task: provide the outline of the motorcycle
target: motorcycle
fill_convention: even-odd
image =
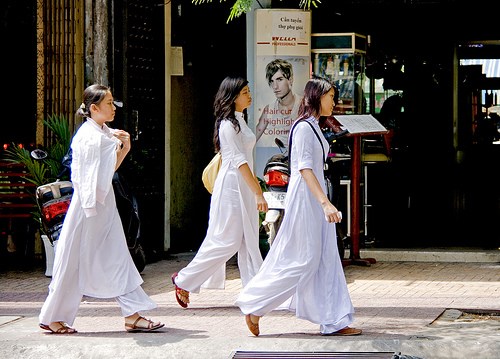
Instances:
[[[281,153],[273,155],[269,158],[265,165],[263,178],[268,189],[263,194],[268,204],[268,210],[262,223],[266,231],[268,238],[269,247],[271,246],[281,225],[284,215],[286,194],[289,181],[290,171],[288,157],[288,150],[280,139],[275,138],[275,142]],[[336,133],[332,128],[326,129],[322,128],[323,134],[331,146],[337,139],[347,134],[347,130],[338,130]],[[337,224],[337,242],[340,258],[344,260],[345,244],[347,238],[342,227]],[[327,195],[329,199],[333,204],[334,183],[330,175],[331,171],[328,171],[326,167],[324,177],[327,190]]]
[[[286,193],[288,185],[290,172],[289,173],[288,153],[286,148],[282,141],[278,138],[275,138],[275,142],[281,153],[273,155],[265,164],[263,178],[268,189],[263,194],[268,204],[268,210],[262,223],[266,230],[269,246],[271,246],[277,233],[282,221],[284,212]]]
[[[115,195],[117,207],[122,223],[128,246],[135,265],[140,273],[144,270],[146,263],[146,259],[145,252],[141,244],[141,223],[139,213],[139,206],[136,198],[125,180],[118,170],[113,175],[112,183]]]
[[[54,182],[43,185],[37,187],[35,195],[36,201],[40,210],[42,228],[48,238],[50,245],[46,244],[46,248],[52,246],[55,253],[57,244],[66,214],[70,204],[73,193],[73,186],[71,181],[57,180]],[[129,250],[135,265],[138,271],[142,272],[146,265],[146,258],[144,250],[141,244],[141,238],[139,210],[137,201],[123,177],[116,171],[113,176],[112,183],[115,195],[117,208],[121,219]],[[70,174],[71,154],[69,151],[62,161],[63,169],[57,177],[60,178]],[[49,156],[44,150],[36,149],[31,152],[31,157],[37,160],[44,160]]]

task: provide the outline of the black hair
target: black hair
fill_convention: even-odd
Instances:
[[[247,80],[241,77],[235,77],[227,76],[221,83],[215,98],[214,105],[215,127],[214,125],[213,142],[216,153],[220,150],[219,130],[221,121],[225,119],[231,121],[238,133],[241,129],[239,123],[234,114],[235,110],[235,101],[242,89],[248,84]],[[247,109],[244,109],[243,112],[245,121],[248,123]]]
[[[335,93],[337,92],[335,86],[331,82],[324,78],[320,77],[314,77],[306,83],[304,91],[304,95],[300,104],[298,114],[299,119],[307,118],[312,116],[316,117],[320,117],[321,105],[321,97],[328,92],[333,88]]]
[[[102,85],[98,84],[94,84],[89,86],[84,90],[83,95],[83,101],[82,103],[76,112],[76,115],[83,117],[91,117],[90,108],[92,104],[96,104],[96,105],[100,104],[107,94],[111,91],[109,87]]]

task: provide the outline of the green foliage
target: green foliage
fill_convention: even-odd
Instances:
[[[56,181],[57,179],[66,180],[66,178],[57,178],[62,169],[62,159],[69,149],[71,138],[68,120],[63,116],[52,115],[42,122],[49,130],[49,136],[52,136],[52,145],[44,149],[48,154],[47,158],[40,160],[34,159],[27,149],[20,147],[13,143],[10,147],[5,150],[4,160],[8,162],[24,165],[30,175],[22,177],[27,181],[33,183],[36,187]],[[39,207],[38,212],[33,212],[33,218],[39,225],[43,232],[44,231],[41,219],[41,210]],[[33,192],[33,200],[36,204],[36,196]]]
[[[69,128],[69,122],[64,115],[58,116],[54,114],[53,115],[49,115],[47,120],[44,120],[44,123],[50,131],[54,137],[54,140],[51,145],[46,149],[48,156],[44,162],[46,163],[50,170],[50,179],[55,180],[62,169],[62,159],[70,147],[71,135]]]
[[[227,20],[227,23],[235,18],[240,16],[245,13],[251,10],[252,3],[259,0],[236,0],[231,8],[229,16]],[[299,0],[299,4],[298,7],[306,10],[310,10],[312,5],[316,9],[321,2],[320,0]],[[212,0],[192,0],[192,3],[196,5],[204,3],[212,3]],[[221,3],[226,0],[220,0]]]
[[[56,181],[58,175],[62,169],[62,159],[68,150],[70,145],[71,137],[68,120],[63,116],[52,115],[42,122],[49,130],[50,135],[53,136],[53,144],[45,149],[48,155],[46,159],[41,160],[37,160],[31,157],[30,152],[24,148],[19,147],[13,143],[10,147],[5,150],[4,159],[5,161],[24,165],[30,175],[23,178],[37,186]]]
[[[29,173],[29,176],[22,177],[27,181],[32,183],[38,186],[44,183],[47,176],[48,169],[46,165],[31,158],[29,151],[24,148],[19,147],[12,143],[12,146],[5,150],[5,161],[24,165]]]
[[[305,10],[309,10],[311,9],[311,5],[315,8],[317,8],[319,3],[320,5],[322,1],[318,0],[300,0],[299,5],[299,7]]]

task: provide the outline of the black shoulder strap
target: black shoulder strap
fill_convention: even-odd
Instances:
[[[308,121],[304,119],[299,119],[294,123],[290,132],[289,141],[289,162],[291,167],[291,156],[292,140],[293,132],[295,128],[296,125],[300,122],[304,122],[308,124],[311,128],[315,134],[319,141],[322,148],[322,151],[324,163],[326,163],[326,159],[324,156],[324,147],[320,137],[319,136],[317,132],[314,128],[312,124]]]

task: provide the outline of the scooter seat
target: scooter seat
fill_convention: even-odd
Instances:
[[[286,174],[289,174],[289,170],[288,166],[286,166],[280,163],[276,163],[268,166],[266,166],[265,173],[272,171],[277,171],[282,172]]]

